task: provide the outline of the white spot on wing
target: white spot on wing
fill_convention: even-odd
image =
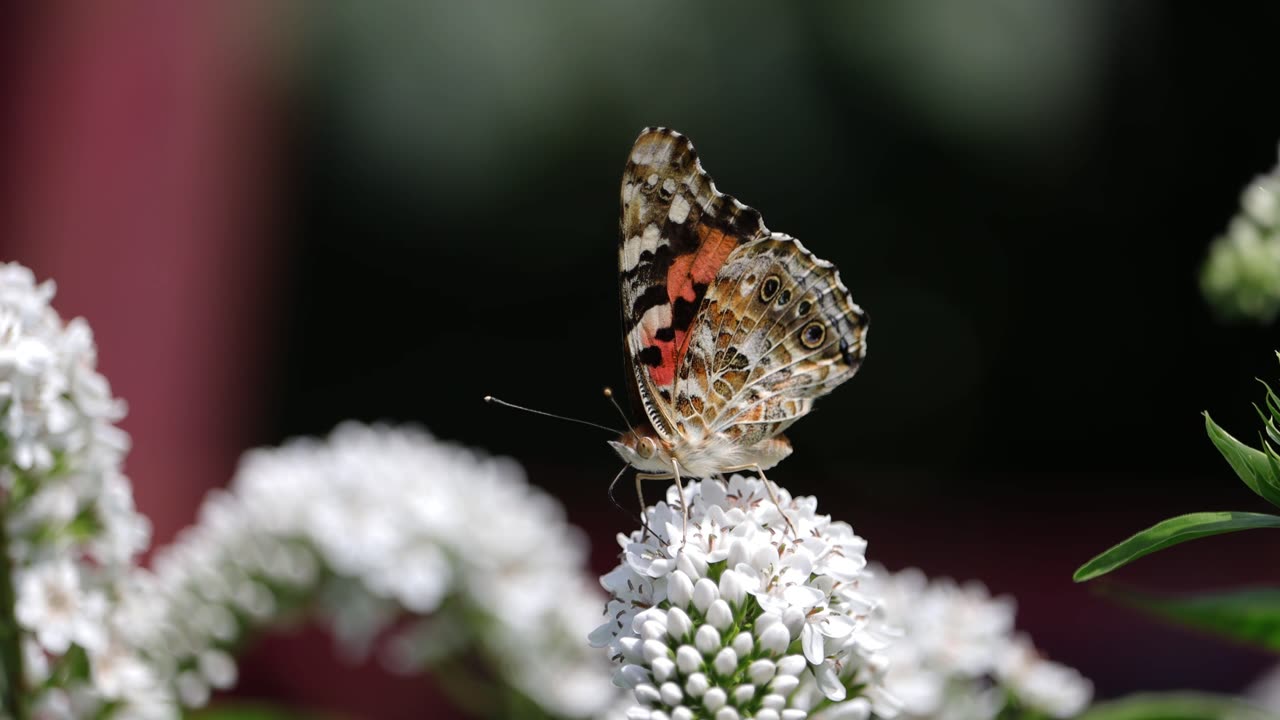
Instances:
[[[645,227],[641,239],[640,252],[647,250],[655,253],[660,243],[661,237],[659,227],[655,224],[651,223]]]
[[[652,338],[658,330],[670,326],[672,321],[672,309],[670,304],[665,303],[650,308],[643,314],[634,331],[642,334],[637,338],[642,341],[645,336]],[[642,343],[636,343],[637,348]]]
[[[689,203],[683,195],[677,195],[672,202],[669,211],[668,216],[671,221],[677,223],[684,223],[688,216],[691,208]]]

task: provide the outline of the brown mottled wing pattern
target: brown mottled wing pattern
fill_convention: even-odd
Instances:
[[[622,181],[619,259],[623,324],[628,366],[634,378],[633,397],[643,407],[656,433],[665,438],[675,437],[675,415],[672,405],[677,371],[689,345],[689,335],[709,288],[735,249],[768,236],[758,213],[716,190],[687,137],[667,128],[646,128],[632,147]]]
[[[776,436],[811,409],[813,401],[853,376],[865,355],[868,321],[864,312],[853,302],[832,264],[816,257],[792,237],[776,233],[735,250],[710,286],[690,337],[689,349],[678,372],[676,399],[677,431],[685,435],[724,433],[741,445],[751,445]]]

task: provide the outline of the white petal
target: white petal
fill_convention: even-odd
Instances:
[[[814,668],[814,674],[818,687],[829,700],[840,701],[846,697],[848,691],[840,680],[833,661],[829,660]]]
[[[804,654],[807,660],[812,664],[817,665],[823,662],[825,655],[825,645],[823,636],[812,623],[806,623],[801,631],[801,642]]]

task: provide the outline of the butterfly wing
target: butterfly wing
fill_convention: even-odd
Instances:
[[[733,252],[747,244],[768,237],[758,212],[717,191],[710,177],[705,173],[688,138],[666,128],[648,128],[641,133],[631,150],[622,181],[619,259],[623,324],[629,370],[634,379],[633,398],[644,409],[655,431],[664,439],[676,435],[673,401],[677,371],[689,348],[690,333],[709,288]]]
[[[852,300],[832,264],[816,257],[795,239],[777,232],[736,249],[719,272],[705,295],[704,305],[689,335],[688,350],[678,371],[676,400],[677,432],[711,437],[722,432],[740,446],[749,446],[774,437],[810,410],[814,401],[854,375],[865,355],[868,317]]]

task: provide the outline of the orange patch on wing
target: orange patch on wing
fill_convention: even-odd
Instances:
[[[677,331],[673,340],[660,340],[645,334],[645,347],[657,347],[661,354],[661,364],[649,368],[649,376],[658,387],[667,387],[673,385],[675,376],[677,356],[677,348],[683,340],[684,333]]]
[[[709,285],[734,249],[740,244],[738,238],[704,224],[700,224],[695,228],[701,241],[696,253],[675,258],[667,273],[668,296],[673,303],[678,296],[692,302],[695,298],[693,284]]]
[[[709,285],[734,249],[740,244],[738,239],[719,230],[700,223],[696,228],[701,242],[696,252],[676,257],[668,269],[667,278],[668,297],[673,306],[678,298],[691,303],[699,299],[694,289],[695,285]],[[674,328],[673,340],[660,340],[654,337],[645,337],[646,345],[657,347],[661,353],[662,364],[650,368],[649,373],[655,384],[661,387],[673,385],[678,364],[682,359],[687,349],[689,336],[688,328]]]

